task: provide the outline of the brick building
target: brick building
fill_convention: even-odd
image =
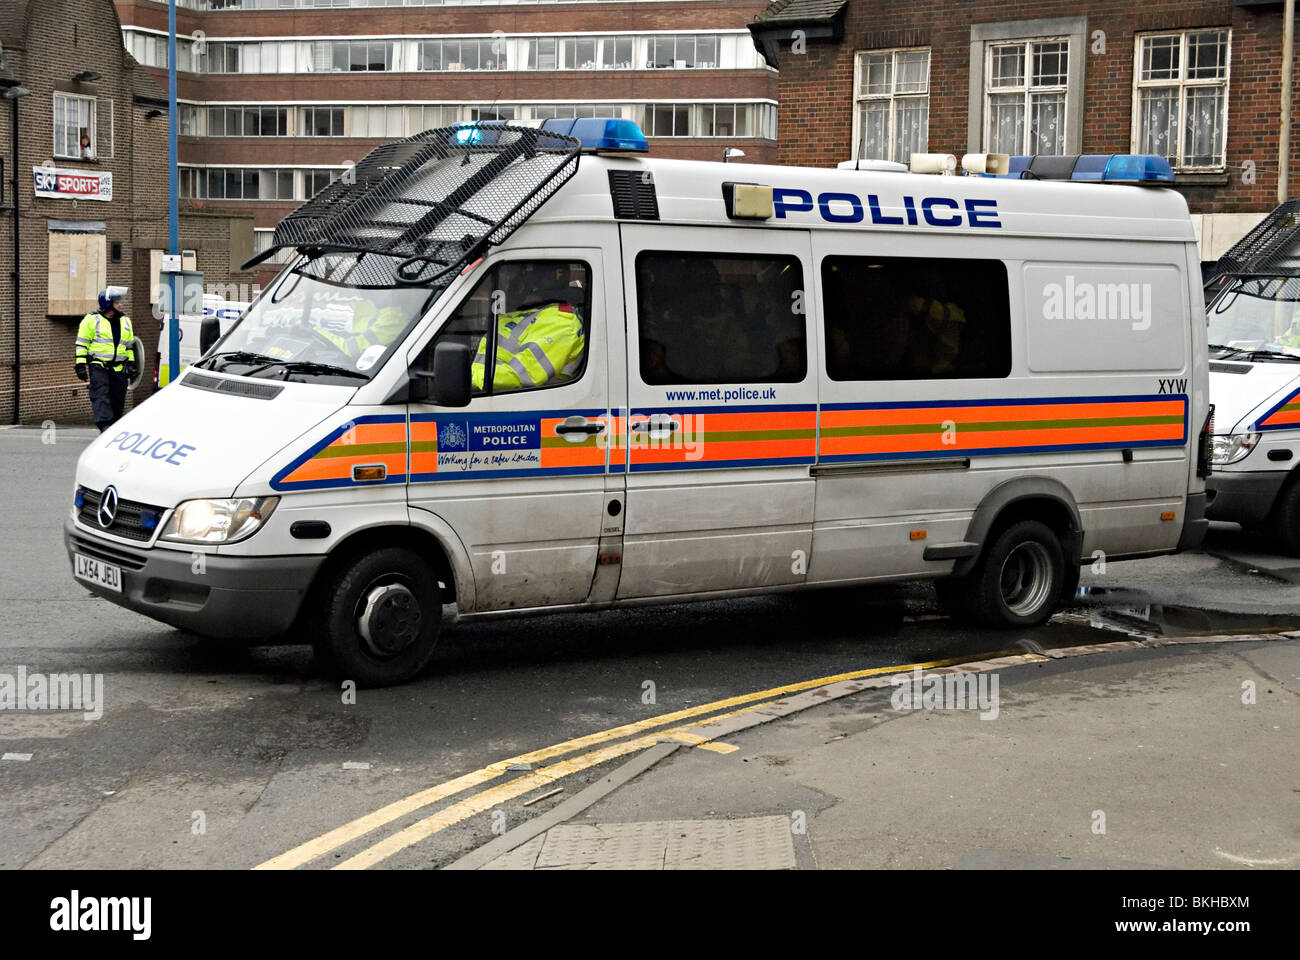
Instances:
[[[110,284],[130,288],[127,306],[147,353],[147,376],[133,398],[139,402],[152,388],[152,368],[160,324],[149,305],[154,263],[167,241],[167,107],[164,92],[122,47],[120,23],[110,0],[0,0],[0,39],[4,58],[0,79],[0,151],[4,164],[5,193],[0,223],[0,422],[89,422],[88,390],[73,374],[73,343],[80,317],[96,308],[97,291]],[[187,213],[181,224],[182,245],[197,252],[197,266],[209,281],[231,282],[244,277],[236,269],[251,253],[253,239],[251,217]],[[11,145],[15,102],[18,116],[18,164],[14,163]],[[20,249],[16,264],[13,252],[15,201]]]
[[[750,24],[756,43],[779,73],[780,163],[826,166],[857,156],[904,160],[908,152],[1000,152],[1013,154],[1160,153],[1171,159],[1200,236],[1203,260],[1216,259],[1277,203],[1282,23],[1281,3],[1150,0],[1140,3],[1088,0],[918,0],[904,5],[866,0],[776,0]],[[1293,155],[1288,171],[1292,186],[1300,169]]]
[[[382,141],[463,120],[544,118],[559,116],[622,116],[641,123],[657,156],[718,159],[726,146],[742,148],[750,161],[776,158],[776,75],[753,46],[746,24],[765,7],[763,0],[613,0],[602,2],[463,3],[456,0],[179,0],[177,24],[181,138],[182,195],[208,208],[249,210],[255,214],[258,244],[266,244],[278,220]],[[118,0],[124,42],[138,60],[165,77],[167,7],[153,0]]]

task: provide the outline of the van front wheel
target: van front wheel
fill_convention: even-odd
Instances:
[[[336,571],[325,593],[321,630],[313,644],[316,654],[330,674],[340,680],[353,680],[360,686],[378,687],[401,683],[413,679],[428,662],[438,639],[441,617],[440,590],[431,567],[414,551],[392,546],[359,556]]]
[[[971,619],[988,626],[1019,628],[1041,625],[1050,617],[1060,603],[1065,577],[1065,568],[1061,544],[1052,530],[1040,521],[1026,520],[1011,524],[996,537],[968,576],[946,583],[941,593],[946,606],[955,607]]]

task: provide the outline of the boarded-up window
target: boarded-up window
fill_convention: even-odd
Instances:
[[[48,285],[48,314],[53,315],[73,316],[83,315],[96,309],[98,293],[106,286],[106,246],[105,225],[101,222],[51,221],[49,225]]]

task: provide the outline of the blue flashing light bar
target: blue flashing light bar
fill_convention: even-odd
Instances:
[[[581,118],[567,119],[556,118],[546,120],[542,126],[543,130],[572,137],[580,141],[584,150],[631,152],[648,152],[648,144],[642,131],[633,120],[614,118]]]
[[[634,121],[615,118],[551,118],[541,123],[540,129],[545,132],[568,136],[580,141],[582,149],[586,151],[629,152],[648,152],[648,144],[642,131]],[[455,130],[453,137],[457,145],[490,145],[496,142],[497,130],[510,121],[462,121],[452,125]]]
[[[1079,155],[1072,158],[1057,156],[1048,157],[1014,156],[1010,157],[1008,173],[999,177],[1014,179],[1066,180],[1080,182],[1143,184],[1173,183],[1176,177],[1166,158],[1156,155],[1115,154],[1111,155]]]

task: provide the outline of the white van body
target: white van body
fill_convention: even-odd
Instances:
[[[80,458],[66,540],[77,576],[103,597],[179,627],[224,637],[277,637],[318,614],[334,625],[356,619],[367,683],[405,679],[419,665],[385,668],[373,638],[380,613],[430,619],[438,602],[454,603],[460,617],[666,601],[919,578],[954,584],[1015,574],[986,569],[990,550],[1015,522],[1045,525],[1058,540],[1065,567],[1040,585],[1053,594],[1014,623],[1041,622],[1073,588],[1080,563],[1174,552],[1198,543],[1206,526],[1198,443],[1208,416],[1206,336],[1197,247],[1184,198],[1168,189],[584,155],[575,174],[509,238],[450,282],[364,380],[245,376],[192,368],[90,445]],[[828,302],[827,262],[869,267],[889,257],[939,264],[965,259],[1007,304],[1004,376],[833,380],[828,342],[828,324],[871,303]],[[637,259],[657,252],[782,258],[805,366],[778,382],[648,383]],[[529,259],[585,264],[586,354],[582,376],[547,388],[476,396],[463,409],[400,401],[418,360],[481,280],[500,264]],[[179,504],[201,498],[279,498],[254,535],[217,546],[162,537]],[[371,593],[336,601],[332,592],[352,587],[347,570],[403,550],[428,563],[438,596],[410,597],[419,576],[378,577]],[[729,218],[721,186],[736,179],[773,187],[776,216],[747,220]],[[658,219],[615,218],[610,173],[653,190]],[[746,316],[762,307],[742,285],[726,294]],[[1053,553],[1039,546],[1017,560],[1030,573]],[[110,486],[122,521],[99,522]]]
[[[246,302],[231,301],[214,294],[205,294],[203,298],[203,315],[183,314],[179,317],[180,331],[180,370],[198,360],[202,353],[200,348],[202,323],[205,318],[216,317],[220,324],[220,331],[222,335],[228,332],[250,304]],[[156,377],[155,385],[161,387],[170,383],[170,350],[169,327],[172,318],[164,318],[160,333],[155,365]]]

